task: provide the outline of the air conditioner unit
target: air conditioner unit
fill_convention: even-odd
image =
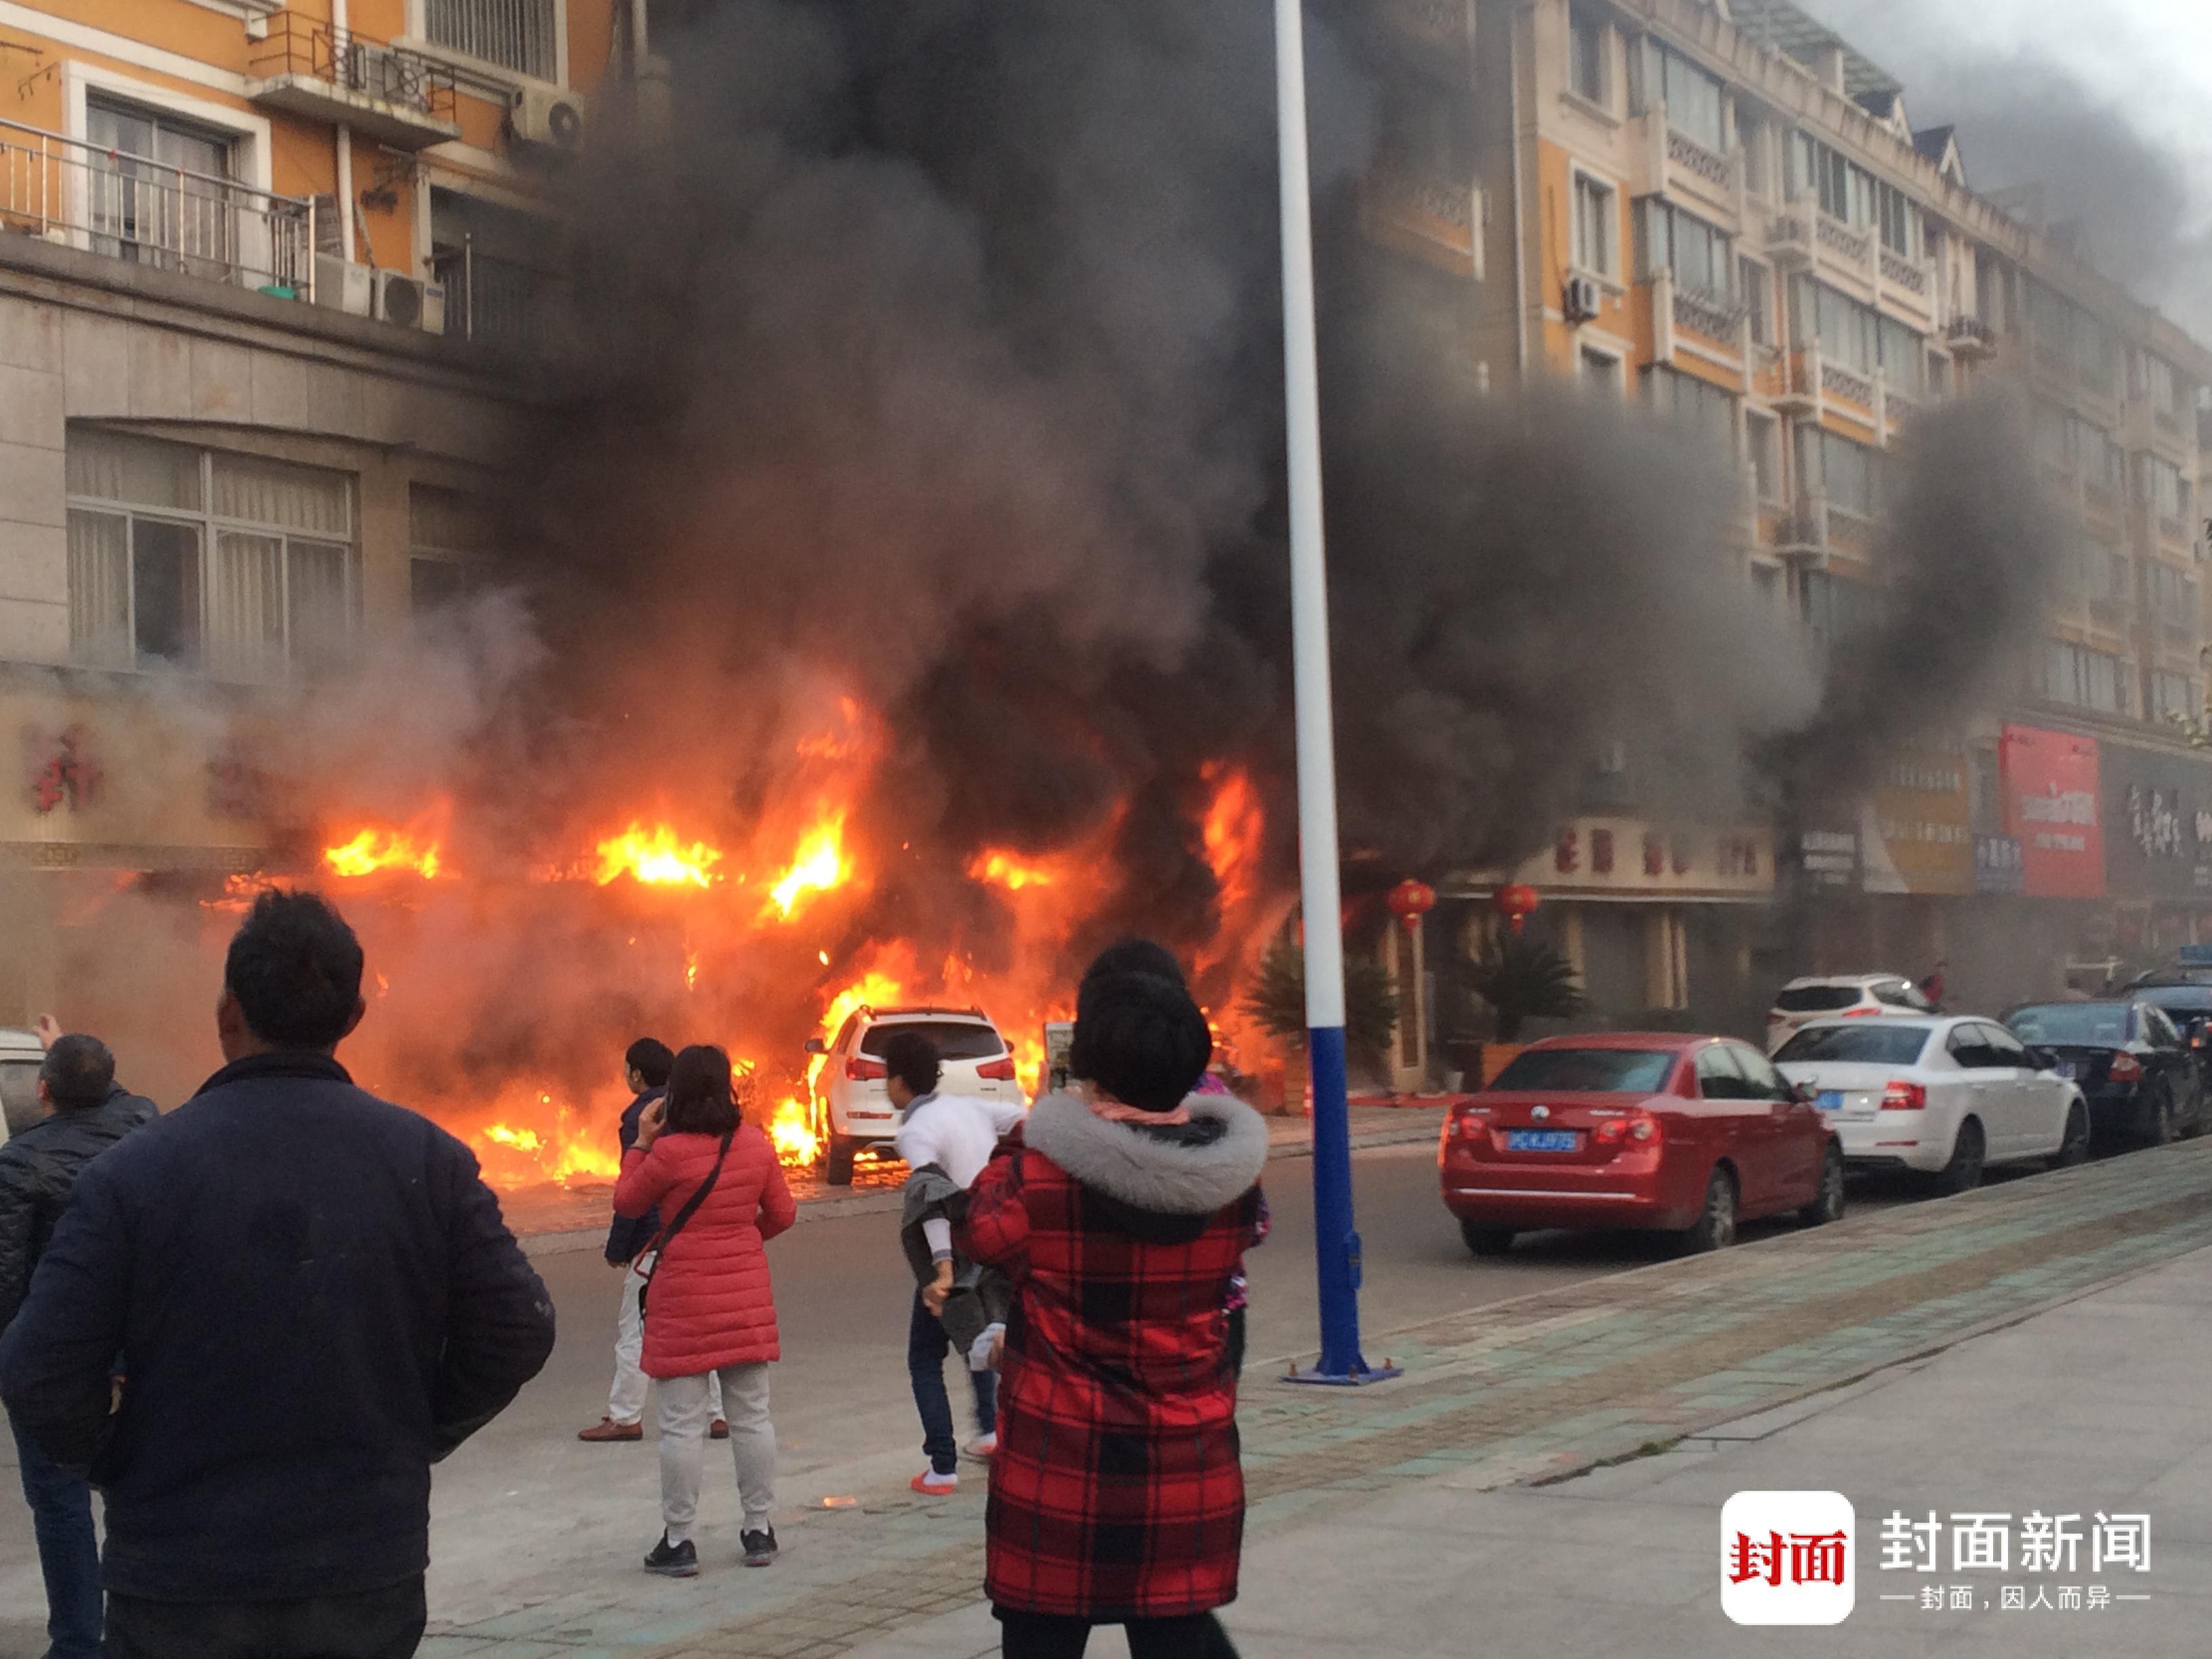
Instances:
[[[423,331],[442,336],[446,331],[446,289],[441,283],[425,283],[422,289],[422,308],[420,325]]]
[[[316,254],[314,299],[317,305],[361,317],[380,314],[375,278],[380,275],[372,267],[330,254]]]
[[[410,328],[422,326],[424,310],[424,283],[394,270],[379,270],[374,272],[374,316],[380,320]]]
[[[1587,276],[1570,276],[1565,283],[1563,306],[1565,319],[1571,325],[1578,325],[1596,319],[1600,313],[1600,288],[1595,280]]]
[[[508,127],[514,139],[521,144],[570,155],[580,150],[584,141],[585,108],[583,100],[574,93],[547,88],[528,87],[515,93],[508,113]]]
[[[427,102],[423,77],[413,61],[388,46],[357,41],[351,44],[343,60],[347,85],[353,90],[385,101],[419,107]]]

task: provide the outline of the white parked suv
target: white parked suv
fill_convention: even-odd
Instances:
[[[883,1055],[891,1036],[901,1031],[918,1030],[935,1042],[942,1061],[941,1092],[1017,1102],[1023,1099],[1012,1048],[981,1009],[906,1008],[878,1010],[863,1007],[850,1016],[832,1041],[809,1040],[808,1052],[827,1056],[816,1079],[813,1127],[825,1151],[825,1177],[831,1185],[850,1184],[857,1152],[887,1147],[897,1128],[897,1115],[888,1097]]]
[[[2087,1156],[2091,1123],[2081,1091],[2057,1071],[2055,1055],[2026,1047],[2003,1026],[1982,1018],[1885,1018],[1822,1020],[1801,1028],[1774,1056],[1775,1066],[1793,1083],[1804,1086],[1840,1140],[1848,1166],[1856,1169],[1903,1169],[1934,1176],[1948,1191],[1966,1191],[1979,1184],[1985,1166],[2034,1159],[2070,1165]]]
[[[1937,1011],[1910,980],[1894,973],[1843,976],[1798,978],[1778,991],[1767,1017],[1766,1045],[1771,1056],[1800,1028],[1814,1020],[1838,1016],[1861,1018],[1890,1014],[1929,1015]]]

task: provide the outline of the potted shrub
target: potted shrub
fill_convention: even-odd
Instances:
[[[1496,1039],[1484,1047],[1481,1081],[1486,1085],[1522,1049],[1521,1034],[1527,1021],[1538,1018],[1566,1019],[1583,1012],[1588,1005],[1571,961],[1551,945],[1522,934],[1508,933],[1492,951],[1474,959],[1468,983],[1492,1010]]]
[[[1284,1110],[1288,1113],[1304,1099],[1308,1069],[1304,1050],[1307,1029],[1303,950],[1285,942],[1268,950],[1242,1006],[1243,1012],[1276,1039],[1285,1051]],[[1353,1073],[1386,1073],[1389,1051],[1399,1020],[1396,994],[1388,972],[1379,963],[1358,956],[1348,954],[1345,961],[1347,1066]]]

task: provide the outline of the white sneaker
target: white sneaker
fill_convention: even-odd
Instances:
[[[988,1459],[995,1455],[999,1445],[998,1437],[995,1432],[987,1435],[980,1436],[969,1443],[964,1449],[969,1455],[980,1459]]]

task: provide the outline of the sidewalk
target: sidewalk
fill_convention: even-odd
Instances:
[[[502,1208],[509,1224],[533,1255],[599,1248],[605,1243],[611,1184],[534,1187],[503,1195]],[[904,1165],[864,1162],[856,1168],[851,1188],[830,1188],[817,1170],[793,1172],[789,1177],[802,1222],[850,1215],[895,1212],[901,1206]],[[1350,1112],[1353,1149],[1431,1141],[1438,1135],[1447,1100],[1427,1100],[1406,1099],[1389,1105],[1354,1105]],[[1310,1125],[1304,1116],[1267,1116],[1272,1158],[1310,1155]]]
[[[2212,1536],[2212,1509],[2191,1493],[2212,1461],[2201,1380],[2212,1341],[2198,1333],[2212,1264],[2182,1258],[2212,1243],[2212,1142],[2197,1142],[1880,1213],[1715,1255],[1668,1263],[1432,1322],[1369,1344],[1407,1368],[1403,1380],[1364,1390],[1297,1389],[1249,1374],[1242,1412],[1251,1500],[1247,1595],[1230,1620],[1259,1652],[1462,1652],[1477,1631],[1486,1652],[1608,1654],[1771,1650],[1772,1639],[1727,1626],[1717,1607],[1719,1501],[1739,1486],[1842,1490],[1859,1505],[1861,1606],[1850,1626],[1794,1638],[1820,1651],[1886,1658],[2030,1639],[2080,1651],[2064,1614],[1932,1613],[1878,1600],[1879,1520],[1892,1509],[2150,1508],[2169,1549],[2153,1602],[2104,1611],[2097,1651],[2179,1653],[2172,1622],[2197,1607],[2190,1541]],[[437,1635],[423,1651],[433,1658],[535,1659],[587,1655],[747,1655],[760,1659],[951,1659],[993,1650],[994,1632],[980,1600],[982,1493],[931,1503],[876,1483],[851,1507],[820,1508],[824,1492],[790,1491],[784,1559],[769,1573],[738,1571],[714,1516],[700,1581],[583,1591]],[[1739,1442],[1723,1427],[1881,1372],[1883,1385],[1771,1416],[1772,1438]],[[1908,1373],[1894,1369],[2153,1267],[2157,1277],[2100,1293]],[[1616,1458],[1634,1462],[1559,1486],[1527,1489]],[[2132,1631],[2143,1646],[2107,1647]]]

